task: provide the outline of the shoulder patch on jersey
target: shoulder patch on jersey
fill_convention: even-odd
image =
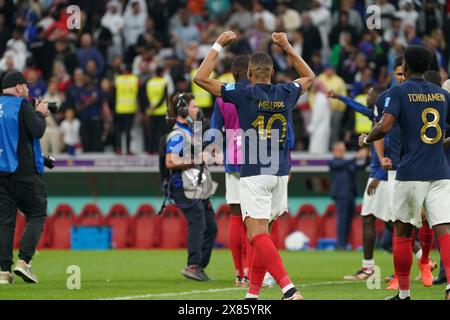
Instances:
[[[235,90],[235,84],[233,83],[229,83],[225,85],[225,89],[226,91],[230,91]]]
[[[378,109],[379,108],[375,107],[373,113],[374,111],[374,116],[377,117],[379,116]]]
[[[392,98],[388,97],[385,99],[385,103],[384,106],[386,109],[389,105],[390,99]]]
[[[300,86],[300,84],[296,82],[293,82],[293,83],[298,89]]]

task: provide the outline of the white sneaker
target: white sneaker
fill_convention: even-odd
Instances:
[[[266,272],[262,285],[262,287],[266,287],[270,288],[275,286],[276,283],[274,279],[269,272]]]
[[[18,260],[15,268],[13,272],[17,275],[21,277],[25,282],[30,283],[38,283],[38,280],[36,276],[33,272],[30,264],[26,264],[26,262],[22,260]]]
[[[14,283],[14,276],[9,272],[5,272],[1,271],[0,274],[0,284],[10,284]]]

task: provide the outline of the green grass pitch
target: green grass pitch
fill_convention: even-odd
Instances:
[[[182,250],[153,250],[149,251],[131,250],[89,251],[48,251],[39,251],[32,262],[34,270],[41,282],[36,285],[25,284],[21,279],[16,277],[16,284],[0,286],[0,299],[128,299],[233,300],[242,300],[245,294],[245,289],[234,287],[234,275],[231,255],[228,250],[214,250],[211,263],[206,270],[213,281],[200,283],[184,279],[180,273],[186,261],[186,252]],[[361,263],[361,252],[329,252],[321,251],[293,252],[283,251],[282,256],[291,278],[300,290],[305,299],[320,300],[330,299],[341,300],[383,299],[394,292],[385,290],[385,282],[381,279],[381,289],[368,290],[365,282],[347,282],[342,280],[342,276],[356,271]],[[412,299],[443,299],[445,286],[424,287],[414,279],[418,273],[417,263],[415,258],[412,274]],[[393,272],[392,255],[382,251],[375,251],[376,264],[380,267],[382,278]],[[69,290],[66,283],[69,276],[66,272],[69,265],[78,265],[81,270],[81,289]],[[281,299],[281,293],[278,287],[261,289],[261,299]],[[437,259],[437,252],[432,252],[433,258]]]

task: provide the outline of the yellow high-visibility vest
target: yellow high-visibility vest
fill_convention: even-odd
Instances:
[[[219,76],[218,79],[219,80],[224,83],[235,83],[235,80],[233,74],[230,72],[226,73],[225,73]]]
[[[164,116],[167,111],[167,97],[165,97],[166,89],[168,81],[163,77],[155,77],[150,79],[149,79],[146,85],[146,91],[148,99],[150,103],[150,108],[147,109],[146,113],[150,116]],[[164,97],[164,100],[161,105],[154,109],[156,106]]]
[[[191,87],[193,95],[194,95],[196,104],[199,108],[207,108],[212,107],[213,101],[212,95],[197,85],[192,81],[192,87]],[[194,79],[198,69],[192,69],[191,73],[190,74],[191,80]],[[211,76],[214,77],[214,74]]]
[[[138,108],[138,102],[139,80],[137,76],[132,74],[125,75],[119,75],[115,77],[116,97],[116,114],[133,114],[137,112]]]
[[[370,132],[372,127],[372,122],[367,116],[363,115],[360,113],[355,111],[355,132],[358,134],[366,133],[366,134]],[[367,94],[361,94],[357,96],[356,96],[354,100],[366,106],[366,104]]]

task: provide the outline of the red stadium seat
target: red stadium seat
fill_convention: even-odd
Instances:
[[[49,248],[58,249],[69,249],[71,244],[70,236],[71,228],[75,224],[76,218],[73,209],[69,205],[65,204],[60,204],[55,210],[53,215],[49,218],[51,226],[49,237]]]
[[[79,216],[77,217],[76,222],[77,225],[90,226],[101,226],[105,224],[105,223],[104,219],[100,210],[96,204],[86,204],[82,210]]]
[[[278,249],[285,249],[285,239],[292,231],[292,217],[290,213],[286,211],[286,213],[282,215],[273,223],[272,228],[272,237],[274,241],[274,242]]]
[[[320,226],[320,218],[315,207],[310,204],[303,204],[299,209],[295,217],[293,222],[294,230],[298,230],[305,234],[305,235],[309,237],[310,241],[310,247],[316,247],[317,241],[319,236]]]
[[[231,209],[229,205],[221,205],[218,209],[216,213],[216,221],[218,229],[217,237],[216,238],[216,242],[223,246],[224,247],[228,248],[229,246],[229,231],[230,223]]]
[[[161,232],[161,240],[160,247],[164,249],[169,249],[182,248],[186,247],[187,237],[187,224],[185,219],[180,209],[173,205],[169,205],[164,211],[161,216],[160,228]]]
[[[120,204],[114,204],[111,208],[105,219],[105,223],[112,228],[112,244],[113,248],[118,249],[129,247],[131,240],[131,218],[129,213],[127,209],[124,205]]]
[[[15,249],[18,249],[20,245],[20,241],[22,237],[26,224],[25,216],[21,213],[22,212],[17,211],[16,222],[16,224],[14,236],[14,240],[13,245]]]
[[[330,204],[325,211],[324,215],[321,218],[321,226],[320,237],[323,238],[328,238],[337,239],[337,218],[336,207],[334,204]]]
[[[154,248],[160,245],[160,219],[156,214],[154,209],[151,205],[145,204],[139,207],[136,212],[132,220],[132,247],[139,249],[145,249]]]

